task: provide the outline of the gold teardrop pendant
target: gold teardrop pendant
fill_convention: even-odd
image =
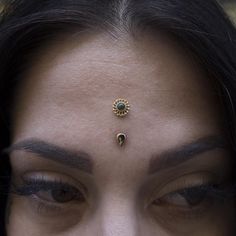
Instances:
[[[118,134],[117,135],[117,140],[119,145],[122,146],[124,145],[127,138],[127,137],[124,133],[120,133]]]

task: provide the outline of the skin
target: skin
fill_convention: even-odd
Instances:
[[[212,204],[213,200],[204,200],[195,208],[189,207],[179,195],[171,198],[169,194],[188,187],[211,182],[226,185],[231,179],[231,162],[228,150],[219,148],[202,153],[178,165],[159,170],[155,173],[149,174],[151,158],[157,156],[157,166],[162,153],[182,146],[208,136],[224,136],[224,128],[218,101],[212,85],[201,68],[195,63],[191,56],[171,39],[161,34],[154,37],[149,35],[135,40],[124,35],[115,39],[105,33],[98,33],[74,38],[60,38],[40,51],[34,59],[34,63],[26,73],[16,95],[12,133],[12,143],[15,144],[28,139],[39,139],[52,144],[78,152],[86,152],[93,161],[93,172],[89,174],[46,158],[40,158],[35,154],[26,150],[14,150],[9,154],[13,170],[13,183],[20,186],[22,178],[38,175],[42,179],[58,179],[79,189],[82,184],[87,189],[86,200],[81,203],[75,201],[46,208],[31,196],[12,195],[11,212],[7,229],[9,236],[69,235],[138,236],[150,235],[169,236],[182,235],[221,236],[230,235],[233,203],[229,200]],[[119,118],[112,113],[112,102],[119,97],[129,100],[130,112],[125,118]],[[121,132],[127,134],[127,140],[123,148],[118,145],[115,136]],[[45,191],[36,194],[46,203],[51,194]],[[161,199],[162,204],[156,206],[152,203],[156,199]],[[181,208],[180,203],[184,203]]]

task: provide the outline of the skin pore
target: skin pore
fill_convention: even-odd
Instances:
[[[186,235],[217,236],[230,235],[231,222],[233,211],[233,201],[224,198],[223,190],[229,185],[232,173],[230,155],[224,144],[224,129],[215,92],[205,74],[187,53],[173,41],[164,35],[150,36],[135,40],[125,35],[115,39],[104,33],[68,38],[60,37],[39,52],[32,65],[25,75],[16,95],[12,133],[12,145],[8,150],[13,170],[12,185],[16,194],[11,195],[11,212],[7,229],[9,236],[69,235],[138,236],[182,236]],[[128,99],[130,106],[130,112],[125,118],[117,118],[112,111],[112,102],[118,98]],[[121,132],[127,134],[127,142],[122,148],[117,144],[116,135]]]

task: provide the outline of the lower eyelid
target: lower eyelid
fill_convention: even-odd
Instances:
[[[62,211],[62,207],[58,206],[55,205],[50,203],[46,203],[40,200],[37,196],[33,195],[31,196],[33,203],[32,201],[33,205],[34,208],[38,214],[43,214],[47,213],[45,214],[52,212],[55,214],[56,213],[61,213]]]
[[[215,209],[214,207],[216,203],[213,201],[207,201],[192,208],[170,205],[169,204],[163,205],[151,205],[149,209],[152,214],[155,218],[157,217],[166,218],[171,221],[173,221],[179,220],[177,221],[185,220],[189,221],[194,220],[200,220],[207,216],[209,216],[209,214],[211,214],[213,208]]]
[[[24,196],[24,198],[26,198],[27,203],[31,209],[39,215],[48,216],[55,216],[59,218],[62,217],[66,217],[64,216],[70,214],[73,212],[80,212],[84,210],[85,204],[82,205],[84,206],[75,203],[59,204],[58,203],[48,202],[39,198],[37,195],[34,194],[29,196]]]

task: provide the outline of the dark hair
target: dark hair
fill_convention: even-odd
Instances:
[[[214,0],[99,0],[36,0],[32,1],[26,0],[7,0],[2,1],[5,6],[1,19],[0,28],[0,142],[1,150],[9,145],[11,139],[10,134],[11,127],[10,116],[14,91],[20,79],[20,75],[30,66],[30,57],[43,45],[48,41],[53,39],[59,34],[69,34],[75,30],[80,33],[103,31],[107,31],[115,36],[122,32],[134,36],[138,34],[141,36],[148,30],[154,33],[160,30],[174,37],[183,46],[188,49],[205,70],[209,77],[214,79],[219,86],[219,95],[224,105],[226,121],[231,135],[232,148],[234,147],[236,134],[235,123],[236,87],[236,30],[219,4]],[[10,166],[7,158],[3,156],[1,160],[0,170],[2,176],[6,176],[10,176]],[[2,206],[6,205],[7,195],[1,194],[0,209],[4,210]],[[2,177],[0,186],[5,186],[9,183]],[[0,228],[4,228],[5,222],[2,220]],[[2,210],[0,220],[5,218]]]

